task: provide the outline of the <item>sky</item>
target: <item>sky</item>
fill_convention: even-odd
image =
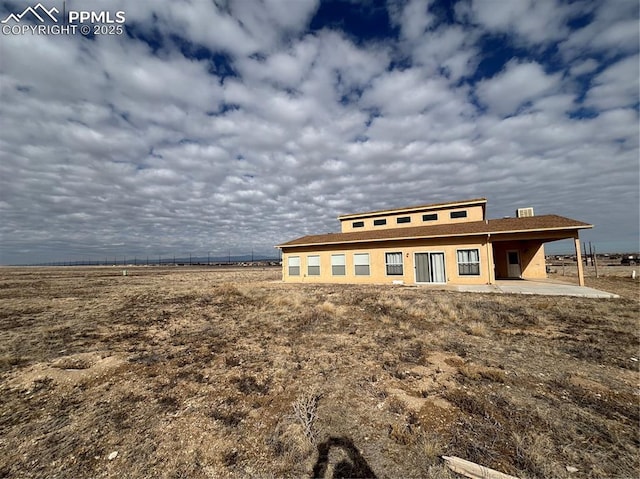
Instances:
[[[305,235],[339,231],[339,214],[486,197],[488,218],[514,216],[517,207],[533,207],[536,214],[557,214],[596,225],[580,235],[600,252],[638,251],[640,214],[639,113],[639,4],[637,0],[590,1],[513,0],[405,1],[231,0],[71,0],[41,2],[48,11],[108,13],[95,20],[105,34],[4,32],[0,33],[0,265],[122,257],[254,254],[277,256],[274,245]],[[40,22],[29,12],[17,21],[14,17],[37,2],[0,1],[2,25],[36,25]],[[573,248],[567,242],[547,245],[547,251]]]

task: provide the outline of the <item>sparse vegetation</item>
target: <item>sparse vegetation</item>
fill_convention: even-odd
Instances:
[[[319,398],[318,394],[312,392],[301,395],[293,404],[293,417],[302,428],[304,435],[311,445],[316,445],[317,439],[317,434],[316,423],[318,418],[317,415],[317,405]]]
[[[523,478],[551,477],[570,478],[635,477],[639,471],[638,320],[640,309],[639,282],[623,277],[588,278],[590,285],[623,295],[620,300],[471,294],[408,287],[290,284],[279,283],[280,269],[167,269],[131,268],[126,278],[113,268],[3,268],[0,277],[0,477],[34,478],[49,477],[302,477],[314,474],[374,474],[378,477],[454,477],[442,463],[440,455],[456,455]]]

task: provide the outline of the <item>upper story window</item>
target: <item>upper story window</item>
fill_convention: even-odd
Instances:
[[[463,211],[454,211],[450,213],[450,218],[454,219],[457,218],[466,218],[467,216],[467,211],[465,210],[461,210]]]
[[[438,214],[436,213],[432,213],[434,214],[423,214],[422,216],[422,220],[426,222],[427,221],[437,221],[438,219]]]
[[[377,219],[373,221],[374,226],[377,226],[386,225],[387,221],[386,219]]]
[[[355,221],[352,223],[352,227],[355,228],[359,228],[364,227],[364,221]]]
[[[397,224],[408,223],[412,222],[411,221],[411,217],[407,216],[405,217],[398,217],[397,220]]]

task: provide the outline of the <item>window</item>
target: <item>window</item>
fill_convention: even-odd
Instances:
[[[334,254],[331,257],[332,276],[343,276],[346,274],[345,263],[345,254]]]
[[[403,275],[403,257],[401,252],[395,252],[391,253],[385,253],[386,269],[386,275]]]
[[[386,219],[377,219],[373,221],[374,226],[386,225]]]
[[[411,217],[407,217],[409,216],[405,217],[398,217],[397,220],[397,224],[408,223],[412,222],[411,221]]]
[[[432,214],[423,214],[422,219],[424,221],[437,221],[438,219],[438,214],[436,213]]]
[[[352,223],[352,227],[355,228],[359,228],[364,227],[364,221],[356,221]]]
[[[463,210],[461,211],[454,211],[450,213],[450,218],[454,219],[455,218],[466,218],[467,216],[467,211]]]
[[[300,257],[298,256],[292,256],[288,257],[288,272],[289,276],[299,276],[300,274]]]
[[[318,254],[313,256],[307,256],[307,274],[310,276],[320,276],[320,257]]]
[[[369,253],[362,253],[360,254],[354,254],[354,258],[355,274],[357,276],[367,276],[370,274],[369,257]]]
[[[461,276],[470,276],[468,275],[476,276],[480,275],[480,270],[479,249],[467,249],[463,250],[457,250],[458,274]]]

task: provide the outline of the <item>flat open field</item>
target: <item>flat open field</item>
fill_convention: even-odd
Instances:
[[[287,285],[278,282],[280,269],[128,268],[129,276],[122,276],[122,268],[0,268],[0,478],[183,477],[454,477],[443,464],[440,455],[455,455],[517,476],[570,478],[637,477],[639,472],[639,283],[627,277],[589,278],[589,285],[623,295],[618,300],[460,293],[412,287]]]

